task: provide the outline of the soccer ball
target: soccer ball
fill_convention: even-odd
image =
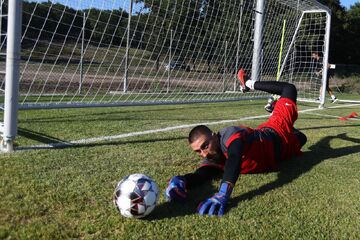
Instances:
[[[143,174],[133,174],[124,178],[117,183],[114,193],[114,203],[120,214],[125,217],[132,218],[141,218],[146,216],[153,211],[155,207],[158,200],[159,192],[157,185],[150,177]]]

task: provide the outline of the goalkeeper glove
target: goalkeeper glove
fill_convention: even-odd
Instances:
[[[186,199],[187,195],[186,182],[184,177],[179,176],[175,176],[170,180],[165,192],[165,196],[167,201],[173,201],[184,202]]]
[[[200,204],[198,208],[198,212],[201,216],[202,215],[208,214],[209,216],[216,215],[221,216],[224,214],[226,205],[229,199],[233,189],[233,184],[229,182],[223,182],[220,187],[220,188],[219,192],[212,197],[201,203]]]

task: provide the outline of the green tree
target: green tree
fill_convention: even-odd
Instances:
[[[330,39],[329,60],[330,62],[341,63],[347,63],[347,55],[344,49],[344,44],[346,41],[346,31],[344,27],[346,14],[346,9],[341,5],[339,0],[323,0],[319,2],[321,2],[325,5],[329,7],[331,11],[331,26]]]
[[[161,59],[165,57],[169,49],[170,43],[170,33],[169,22],[171,18],[172,10],[172,5],[171,1],[167,0],[160,1],[158,0],[151,1],[145,0],[136,0],[135,3],[142,3],[145,9],[145,13],[139,14],[134,17],[132,22],[137,22],[138,26],[136,32],[140,32],[140,41],[146,44],[141,44],[140,47],[150,52],[151,58],[157,62],[157,68],[159,68],[159,63]]]
[[[100,15],[98,22],[96,25],[95,31],[98,32],[96,37],[96,41],[100,41],[104,44],[119,45],[124,45],[125,43],[124,38],[125,40],[126,33],[127,21],[129,14],[121,9],[119,10],[114,9],[112,10],[103,10],[99,11]]]
[[[345,28],[347,32],[347,38],[348,38],[346,46],[350,46],[348,48],[348,57],[349,63],[360,64],[360,3],[355,3],[355,4],[351,6],[346,15],[346,21]]]

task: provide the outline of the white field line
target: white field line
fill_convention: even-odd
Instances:
[[[360,103],[360,100],[343,100],[339,99],[338,102],[349,103]]]
[[[340,118],[345,116],[339,116],[326,114],[314,113],[303,112],[303,114],[312,115],[327,117],[334,118]],[[351,120],[360,121],[360,118],[348,118],[347,120],[353,121]]]
[[[196,123],[192,124],[181,125],[169,127],[158,129],[135,132],[122,134],[109,136],[104,136],[77,140],[66,142],[51,143],[42,145],[35,145],[31,146],[17,147],[16,150],[30,150],[41,149],[58,148],[77,145],[82,144],[86,144],[103,141],[107,141],[121,139],[123,138],[137,136],[162,132],[166,132],[181,129],[189,128],[194,127],[198,125],[214,125],[226,123],[230,123],[242,121],[247,120],[259,119],[268,117],[270,115],[268,114],[263,115],[253,116],[230,120],[226,120],[211,122]],[[309,112],[324,110],[317,108],[310,108],[299,111],[299,113],[310,114]],[[347,105],[335,106],[328,107],[328,109],[341,108],[345,107],[360,106],[359,104],[351,104]],[[315,115],[330,117],[335,118],[340,118],[340,116],[321,114],[311,113]]]

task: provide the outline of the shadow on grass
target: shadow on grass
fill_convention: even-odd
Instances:
[[[161,142],[181,140],[187,139],[187,137],[181,137],[161,138],[157,138],[142,140],[118,141],[107,141],[91,143],[77,144],[73,144],[69,142],[50,136],[37,132],[22,128],[19,128],[18,135],[45,144],[44,146],[39,145],[37,146],[24,146],[16,147],[16,149],[21,151],[26,150],[35,150],[54,149],[77,148],[81,148],[85,147],[87,148],[91,147],[108,146],[117,146],[127,144],[147,143],[156,142]]]
[[[230,199],[228,210],[237,206],[239,202],[252,199],[257,196],[263,195],[272,190],[283,187],[285,185],[290,183],[323,161],[331,158],[335,158],[351,154],[360,152],[360,139],[349,137],[344,133],[333,136],[329,136],[322,139],[314,145],[310,147],[310,151],[306,152],[300,157],[287,161],[281,163],[278,178],[274,181],[266,184],[254,190],[234,198]],[[158,206],[153,213],[146,219],[151,220],[157,220],[167,218],[183,216],[195,214],[198,204],[214,194],[218,190],[210,184],[207,184],[199,187],[189,192],[189,196],[191,196],[186,203],[181,204],[177,203],[169,203],[167,202]],[[330,148],[330,141],[334,139],[340,139],[356,143],[356,145],[334,149]],[[194,197],[191,195],[197,195]]]
[[[301,128],[298,129],[302,131],[304,130],[308,130],[321,129],[328,129],[339,128],[339,125],[329,125],[325,126],[316,126]],[[360,126],[360,124],[353,124],[349,125],[341,126],[341,128],[345,128],[349,127],[354,128],[352,127]]]
[[[239,196],[232,198],[229,203],[228,209],[237,206],[240,201],[250,200],[257,196],[263,195],[272,190],[283,187],[285,185],[290,183],[319,164],[323,161],[331,158],[335,158],[351,154],[360,152],[360,139],[347,136],[345,132],[337,135],[325,137],[315,144],[308,148],[311,150],[306,152],[302,156],[292,160],[283,162],[280,165],[280,169],[276,180],[259,187],[259,188],[248,192]],[[211,184],[207,184],[191,190],[189,193],[189,198],[187,202],[182,204],[176,203],[164,203],[158,206],[152,214],[146,219],[149,220],[156,220],[195,214],[198,204],[214,194],[218,190]],[[65,147],[72,147],[72,148],[116,145],[136,143],[143,143],[186,139],[186,137],[177,137],[175,138],[162,138],[143,140],[123,141],[103,142],[99,143],[64,146]],[[56,140],[60,143],[64,143],[64,141],[40,134],[29,131],[25,129],[20,129],[19,135],[23,134],[25,136],[46,143],[50,140],[52,141]],[[331,148],[330,143],[334,139],[339,139],[351,142],[355,144],[354,146],[350,146],[333,149]],[[320,126],[322,127],[306,128],[307,129],[327,128],[330,126]],[[348,127],[355,127],[352,125]],[[348,126],[340,126],[344,127]]]
[[[212,185],[214,184],[207,184],[191,189],[188,193],[188,197],[187,201],[183,203],[171,202],[166,202],[159,205],[155,208],[154,212],[144,219],[146,220],[157,220],[169,218],[178,217],[195,214],[197,208],[200,203],[206,199],[212,196],[218,189]],[[165,194],[162,190],[159,194]]]
[[[68,142],[57,138],[41,133],[37,132],[23,128],[18,128],[18,135],[26,138],[30,139],[46,144],[54,143],[61,144],[71,144]]]

